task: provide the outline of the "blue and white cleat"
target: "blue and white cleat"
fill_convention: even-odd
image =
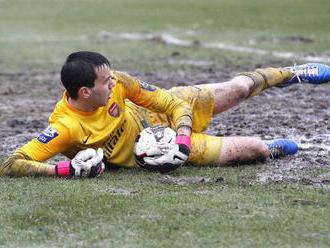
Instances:
[[[271,143],[267,144],[270,152],[270,158],[275,159],[283,157],[288,155],[292,155],[298,152],[298,147],[297,143],[292,140],[288,139],[276,139],[278,140],[273,140]]]
[[[321,84],[330,81],[330,66],[324,64],[318,63],[306,63],[308,64],[299,65],[291,67],[285,68],[290,70],[294,75],[285,85],[289,85],[295,83],[307,82],[313,84]]]

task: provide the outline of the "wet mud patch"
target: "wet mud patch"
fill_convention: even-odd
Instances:
[[[309,206],[322,207],[326,207],[327,205],[325,203],[318,201],[311,200],[305,199],[294,199],[293,201],[292,199],[292,204],[295,205]]]
[[[101,189],[100,192],[102,192],[112,195],[117,195],[130,196],[134,196],[140,193],[138,192],[140,191],[135,190],[131,190],[119,188],[110,188],[106,189]]]
[[[299,35],[293,35],[293,36],[273,37],[263,36],[255,38],[249,40],[249,44],[251,45],[255,45],[259,44],[268,43],[280,44],[283,43],[288,44],[286,43],[299,44],[310,44],[315,42],[315,38]]]
[[[259,136],[268,141],[277,138],[290,138],[296,140],[299,144],[300,149],[297,155],[278,160],[267,160],[255,177],[250,179],[260,183],[275,183],[288,182],[305,184],[308,180],[314,185],[329,189],[330,153],[330,84],[317,85],[299,84],[284,88],[273,88],[264,92],[259,96],[248,100],[226,112],[215,117],[206,133],[219,136]],[[61,97],[63,91],[58,71],[33,70],[15,74],[7,73],[0,74],[0,157],[9,155],[15,150],[37,136],[47,125],[48,118],[56,103]],[[179,63],[179,67],[161,68],[155,72],[143,72],[129,71],[130,74],[137,76],[143,80],[167,88],[178,85],[191,85],[205,83],[214,83],[228,80],[239,72],[253,70],[257,67],[273,65],[278,67],[282,62],[278,60],[266,61],[263,65],[251,63],[245,67],[239,67],[229,60],[222,64],[210,63],[206,61],[193,62],[180,60],[179,55],[175,54],[168,59],[170,64]],[[206,183],[210,178],[163,178],[163,183],[187,184],[192,183]],[[314,171],[323,171],[318,174]]]
[[[172,184],[184,186],[184,185],[199,184],[203,184],[211,182],[211,179],[207,177],[198,177],[200,176],[192,177],[174,177],[167,175],[158,179],[158,182],[165,184]]]

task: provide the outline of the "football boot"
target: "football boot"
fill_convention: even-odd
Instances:
[[[290,70],[294,75],[286,84],[287,85],[298,83],[305,82],[313,84],[321,84],[330,81],[330,66],[324,64],[318,63],[309,63],[301,65],[296,65],[292,67],[287,67],[286,69]]]
[[[292,140],[288,139],[275,139],[277,140],[273,140],[271,143],[267,144],[270,152],[270,158],[276,159],[279,158],[289,155],[292,155],[298,152],[298,147],[297,143]]]

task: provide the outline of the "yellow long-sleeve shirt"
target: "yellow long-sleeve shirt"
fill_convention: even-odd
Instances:
[[[136,166],[134,159],[133,152],[135,139],[142,129],[140,114],[138,109],[135,104],[143,107],[155,112],[164,113],[171,118],[177,128],[181,126],[187,126],[192,127],[192,111],[189,104],[178,98],[163,90],[142,82],[135,78],[121,72],[112,71],[112,76],[115,84],[110,98],[106,106],[100,107],[95,112],[81,112],[71,106],[68,102],[68,94],[64,92],[62,99],[58,102],[54,110],[49,119],[49,126],[37,137],[16,151],[14,155],[8,158],[0,168],[0,175],[13,175],[18,176],[40,174],[46,174],[46,169],[47,165],[35,162],[39,162],[47,160],[57,154],[61,153],[72,159],[78,151],[88,148],[103,148],[107,163],[129,167]]]

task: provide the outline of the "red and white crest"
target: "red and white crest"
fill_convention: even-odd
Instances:
[[[115,102],[109,107],[108,112],[112,117],[118,117],[120,113],[119,107]]]

